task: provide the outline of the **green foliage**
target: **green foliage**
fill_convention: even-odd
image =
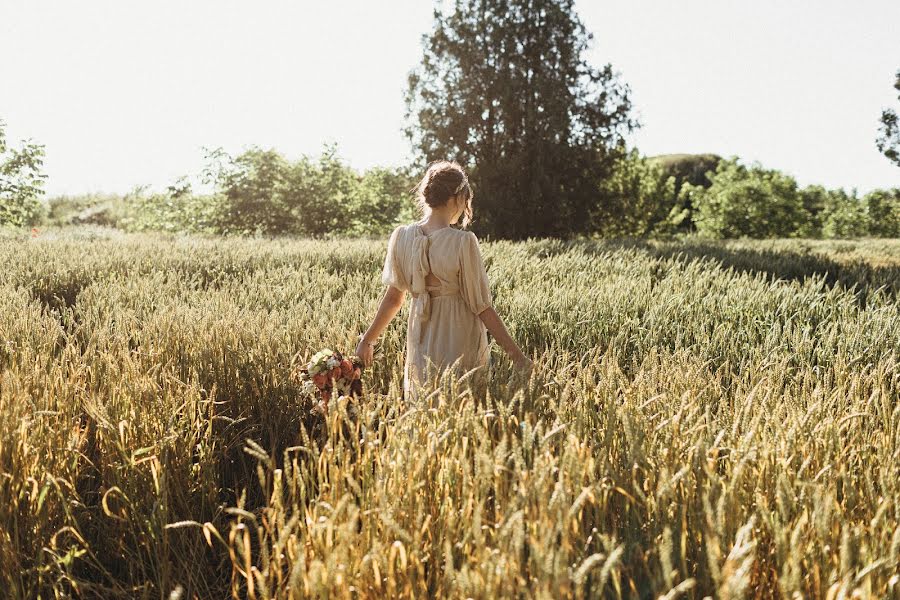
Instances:
[[[895,110],[889,108],[883,110],[880,120],[879,133],[876,143],[878,150],[884,154],[888,159],[898,166],[900,166],[900,118]],[[898,101],[900,101],[900,69],[896,74],[896,80],[894,84],[894,89],[898,91]]]
[[[863,198],[867,212],[870,235],[881,237],[900,237],[900,188],[894,188],[889,190],[876,190],[871,192]]]
[[[348,233],[359,235],[376,235],[391,231],[399,222],[409,222],[417,218],[414,203],[410,201],[410,192],[415,182],[406,169],[393,169],[376,167],[366,171],[359,181],[351,197],[352,221]]]
[[[685,183],[696,187],[707,188],[713,184],[708,177],[709,172],[714,172],[722,158],[714,154],[669,154],[648,158],[652,163],[659,166],[666,175],[674,178],[674,192],[672,198],[667,200],[668,214],[665,220],[660,226],[663,231],[670,233],[688,233],[696,231],[696,227],[693,221],[693,207],[691,203],[691,196],[689,192],[681,193]]]
[[[292,179],[297,169],[302,170],[308,161],[304,158],[295,165],[291,165],[285,158],[275,151],[252,148],[233,158],[219,148],[207,154],[207,165],[204,170],[205,182],[214,184],[223,199],[222,210],[215,220],[220,231],[224,233],[245,233],[278,234],[289,233],[295,225],[291,215],[290,204],[293,198],[292,193],[300,192],[292,184],[297,183]]]
[[[22,227],[37,224],[45,215],[45,207],[40,199],[43,194],[43,184],[46,177],[43,173],[44,146],[25,141],[20,148],[12,148],[7,144],[4,121],[0,120],[0,226]]]
[[[610,236],[645,236],[666,228],[663,224],[675,206],[675,178],[667,174],[664,169],[653,161],[641,156],[636,149],[615,160],[611,175],[603,180],[600,186],[600,195],[604,212],[595,227],[600,233]]]
[[[332,235],[384,235],[400,222],[414,219],[414,204],[411,199],[412,180],[405,169],[372,168],[361,175],[341,161],[333,147],[328,147],[318,159],[305,156],[291,162],[274,150],[251,149],[234,157],[219,149],[207,153],[207,163],[201,175],[202,180],[213,187],[212,193],[196,194],[184,177],[162,192],[150,192],[142,186],[122,197],[109,195],[62,196],[50,199],[49,225],[88,224],[114,227],[133,232],[156,231],[198,233],[323,236]]]
[[[667,220],[670,224],[676,211],[690,211],[689,219],[695,221],[698,233],[708,237],[719,238],[751,237],[756,238],[793,237],[855,238],[866,236],[895,237],[899,235],[897,190],[877,190],[860,200],[855,192],[849,193],[843,190],[831,190],[815,185],[800,189],[793,178],[777,170],[765,169],[758,165],[744,166],[734,158],[720,163],[715,171],[709,174],[710,185],[706,188],[685,183],[679,195],[679,201]]]
[[[797,183],[793,178],[778,171],[766,169],[757,164],[748,167],[739,163],[737,157],[721,161],[710,178],[711,184],[709,189],[686,184],[682,190],[691,201],[698,233],[717,238],[746,237],[787,237],[795,235],[808,216],[803,209]]]
[[[713,184],[706,175],[710,172],[714,172],[722,158],[714,154],[670,154],[650,157],[649,161],[659,166],[667,175],[675,178],[676,193],[680,190],[681,186],[685,183],[706,188]]]
[[[856,196],[855,192],[849,194],[842,190],[833,190],[828,193],[825,209],[822,214],[823,218],[822,225],[822,236],[826,238],[839,238],[860,237],[869,234],[869,222],[865,204]]]
[[[317,161],[305,156],[292,163],[273,150],[252,149],[232,158],[219,149],[209,154],[209,163],[204,172],[205,181],[215,184],[218,196],[223,199],[217,228],[225,233],[297,234],[317,237],[344,234],[381,234],[387,232],[410,213],[411,202],[409,192],[412,184],[408,176],[401,170],[377,168],[360,175],[340,160],[334,147],[327,147]]]
[[[424,162],[439,159],[454,159],[469,167],[475,193],[476,217],[473,227],[477,233],[513,239],[531,236],[565,236],[588,232],[603,210],[598,204],[597,186],[609,174],[612,162],[623,146],[623,135],[637,125],[632,118],[628,87],[621,83],[610,65],[595,69],[584,59],[592,38],[576,14],[573,0],[458,0],[449,8],[436,7],[433,29],[426,38],[422,64],[410,74],[407,96],[408,135]]]
[[[832,193],[821,185],[812,185],[800,190],[800,203],[807,219],[800,224],[797,233],[799,237],[817,238],[822,236],[823,230],[823,223],[828,214],[829,207],[833,206]]]
[[[111,204],[102,214],[101,224],[105,221],[113,223],[119,228],[132,232],[156,231],[194,233],[228,233],[223,223],[228,212],[225,200],[221,195],[195,195],[190,193],[190,189],[170,187],[166,193],[147,193],[145,189],[139,188],[128,194],[120,202]]]
[[[52,197],[47,200],[48,211],[44,223],[51,226],[80,225],[100,225],[113,227],[118,226],[118,221],[112,214],[115,206],[121,204],[123,200],[121,196],[113,194],[84,194],[80,195],[64,195]]]

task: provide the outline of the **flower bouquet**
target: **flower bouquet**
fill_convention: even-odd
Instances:
[[[295,375],[302,386],[305,393],[318,398],[323,409],[327,411],[328,403],[334,394],[346,396],[357,397],[362,395],[362,386],[361,375],[363,367],[361,360],[357,357],[353,356],[346,358],[339,352],[328,349],[323,349],[316,353],[308,363],[295,370]]]

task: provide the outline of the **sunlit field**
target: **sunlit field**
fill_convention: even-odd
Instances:
[[[353,598],[388,597],[691,598],[713,597],[900,598],[900,240],[727,242],[557,241],[483,243],[497,309],[538,365],[528,381],[516,377],[502,351],[495,347],[487,390],[450,380],[434,383],[430,406],[411,406],[400,399],[406,309],[381,339],[362,400],[333,402],[324,421],[291,375],[292,363],[326,347],[349,352],[378,307],[385,241],[327,241],[204,238],[113,233],[86,229],[0,236],[0,589],[4,598]]]

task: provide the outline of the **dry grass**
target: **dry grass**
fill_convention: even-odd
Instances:
[[[854,245],[852,260],[828,243],[788,242],[749,244],[551,242],[484,244],[498,307],[514,333],[539,360],[530,382],[511,380],[508,361],[495,352],[491,387],[475,391],[453,381],[435,382],[436,408],[418,409],[399,402],[403,317],[388,330],[355,420],[342,407],[317,424],[289,376],[291,355],[330,346],[348,350],[379,301],[378,271],[385,243],[235,240],[51,232],[38,240],[11,234],[0,240],[0,525],[0,587],[7,597],[191,598],[416,597],[660,598],[825,597],[900,598],[900,309],[897,302],[899,241]]]

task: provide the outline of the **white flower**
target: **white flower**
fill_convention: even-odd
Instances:
[[[333,357],[330,357],[326,362],[327,367],[328,369],[332,369],[340,365],[339,361]]]
[[[324,349],[314,354],[310,361],[309,366],[310,369],[317,365],[322,365],[327,359],[333,355],[333,352],[329,349]]]
[[[317,389],[316,385],[311,381],[305,381],[303,384],[303,389],[304,393],[311,394],[315,393]]]

